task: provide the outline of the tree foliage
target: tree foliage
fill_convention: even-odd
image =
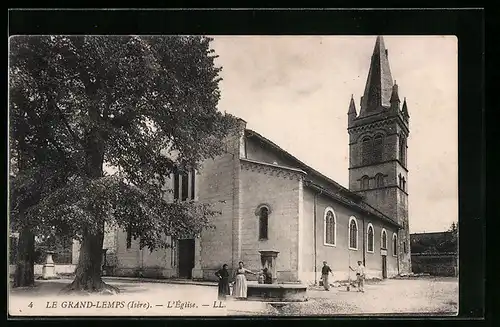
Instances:
[[[446,232],[437,233],[421,234],[417,237],[413,237],[411,244],[411,253],[456,253],[458,249],[458,226],[454,221]]]
[[[10,150],[12,175],[10,189],[11,222],[17,229],[28,225],[37,234],[57,233],[72,234],[76,239],[102,232],[104,222],[123,229],[132,225],[133,236],[141,238],[141,245],[152,249],[169,245],[164,242],[164,234],[178,237],[195,234],[210,226],[210,217],[217,214],[209,205],[192,202],[167,202],[165,185],[174,167],[185,169],[197,168],[204,159],[215,157],[223,152],[225,138],[235,126],[235,119],[218,111],[220,69],[213,64],[216,56],[210,46],[211,39],[199,36],[169,37],[46,36],[10,38]],[[105,171],[104,164],[119,168],[119,173],[110,174]]]

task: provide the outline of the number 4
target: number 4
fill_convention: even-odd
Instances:
[[[33,306],[33,302],[29,302],[31,303],[27,306],[30,308],[34,307]]]

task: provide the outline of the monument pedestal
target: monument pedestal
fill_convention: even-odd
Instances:
[[[45,264],[43,265],[42,272],[42,278],[44,279],[48,279],[56,277],[55,269],[55,265],[52,256],[55,253],[50,251],[48,253],[47,251],[47,256]]]

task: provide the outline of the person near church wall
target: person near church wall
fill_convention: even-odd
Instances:
[[[364,292],[364,288],[365,272],[365,268],[362,263],[362,261],[358,261],[358,265],[356,269],[353,269],[350,265],[349,267],[351,270],[356,272],[357,281],[358,287],[358,292]]]
[[[329,291],[330,286],[329,281],[329,274],[331,273],[333,277],[333,273],[330,267],[328,266],[327,261],[323,261],[322,274],[322,278],[321,276],[322,281],[325,291]]]
[[[219,279],[218,284],[218,297],[221,301],[222,300],[226,299],[226,296],[231,294],[230,293],[229,280],[229,275],[230,277],[228,270],[227,271],[228,266],[227,264],[223,264],[222,269],[218,270],[215,274]]]
[[[244,269],[244,264],[241,260],[238,265],[240,266],[236,269],[235,276],[235,281],[233,289],[233,296],[238,299],[246,299],[247,297],[247,280],[245,274],[247,273],[251,274],[256,275],[255,273],[245,268]]]

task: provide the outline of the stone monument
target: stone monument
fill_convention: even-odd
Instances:
[[[43,265],[42,272],[42,278],[45,279],[55,278],[56,276],[55,269],[55,265],[52,256],[55,252],[51,251],[47,251],[47,255],[45,264]]]

